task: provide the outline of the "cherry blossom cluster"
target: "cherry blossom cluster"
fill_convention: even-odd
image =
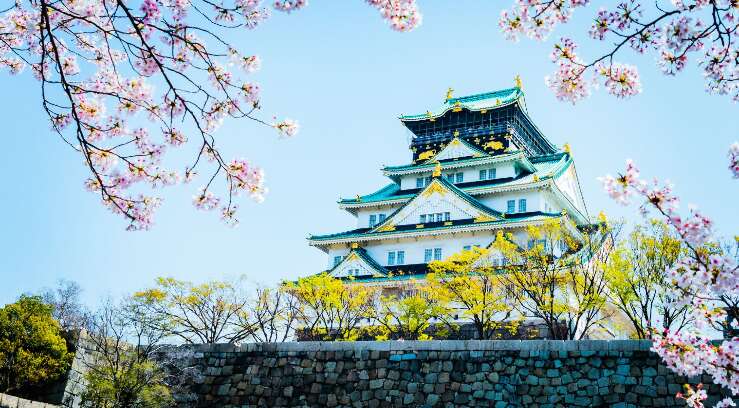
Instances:
[[[629,160],[625,172],[617,177],[607,176],[600,178],[609,196],[621,204],[628,204],[633,196],[641,197],[644,201],[641,208],[643,213],[653,210],[659,213],[674,230],[688,249],[687,253],[665,272],[676,286],[670,297],[676,306],[689,305],[695,322],[692,327],[676,332],[653,330],[653,349],[665,362],[669,368],[682,375],[691,376],[705,374],[711,376],[714,383],[724,386],[735,396],[739,394],[739,338],[735,337],[726,339],[719,343],[711,341],[708,332],[712,329],[736,333],[739,329],[739,321],[727,319],[730,311],[734,317],[739,311],[739,268],[735,254],[726,249],[722,249],[714,233],[712,220],[693,207],[689,209],[689,214],[685,217],[680,214],[678,198],[673,194],[671,186],[656,181],[648,183],[640,178],[639,169]],[[702,407],[707,396],[704,389],[686,387],[686,393],[680,395],[691,407]],[[738,148],[736,143],[729,148],[733,172]],[[734,406],[730,399],[726,399],[717,406]]]
[[[507,38],[516,41],[523,35],[533,39],[540,40],[545,40],[558,24],[567,23],[573,14],[574,9],[588,5],[589,0],[515,0],[511,9],[502,11],[499,22],[499,26]]]
[[[258,55],[242,54],[215,33],[224,29],[254,29],[271,15],[259,0],[141,0],[132,2],[120,0],[17,0],[0,12],[0,69],[5,68],[12,74],[20,74],[26,67],[41,84],[44,108],[50,119],[52,129],[79,154],[90,175],[84,184],[86,189],[99,195],[105,207],[127,219],[131,230],[148,229],[162,200],[151,192],[155,189],[194,179],[203,170],[208,180],[192,200],[197,209],[218,210],[229,224],[236,224],[236,197],[243,194],[261,202],[266,191],[262,169],[243,159],[225,160],[217,146],[215,133],[227,118],[245,118],[273,128],[281,137],[294,137],[299,130],[298,122],[288,118],[266,121],[259,118],[261,87],[248,76],[261,68],[261,60]],[[419,25],[421,17],[413,0],[369,1],[396,30],[407,31]],[[185,165],[171,164],[169,152],[189,145],[194,146],[195,157]],[[287,13],[306,7],[307,0],[276,0],[272,4],[273,9]]]
[[[588,33],[592,39],[614,43],[605,54],[587,62],[570,55],[560,55],[554,60],[558,70],[545,81],[560,99],[575,103],[590,94],[589,85],[602,82],[609,93],[622,98],[638,94],[641,89],[638,72],[634,66],[617,62],[613,59],[628,47],[637,53],[653,52],[660,70],[667,75],[674,75],[684,70],[692,53],[696,55],[696,61],[702,69],[708,92],[729,96],[739,101],[739,47],[733,39],[739,30],[739,8],[733,0],[696,0],[692,1],[674,0],[671,8],[635,0],[624,0],[609,8],[602,8],[596,14]],[[514,0],[513,7],[502,12],[499,25],[507,38],[517,40],[523,35],[536,40],[543,40],[560,24],[569,22],[574,10],[590,4],[588,0]],[[555,48],[567,46],[572,49],[577,48],[571,40],[563,39]],[[593,78],[587,81],[579,79],[591,71]]]
[[[729,168],[734,178],[739,178],[739,143],[735,143],[731,145],[728,155],[729,157]]]
[[[409,31],[419,26],[422,21],[422,16],[418,8],[415,0],[366,0],[368,4],[378,9],[382,17],[390,24],[391,28],[397,31]]]

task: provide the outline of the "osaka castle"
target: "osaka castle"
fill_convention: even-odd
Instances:
[[[309,244],[327,253],[326,272],[333,277],[391,287],[411,279],[423,279],[428,272],[428,264],[474,246],[490,247],[499,231],[509,234],[523,247],[530,244],[525,228],[556,218],[567,217],[573,222],[565,225],[586,226],[590,221],[580,188],[575,164],[566,144],[560,148],[547,139],[529,116],[519,79],[513,88],[453,98],[451,88],[441,106],[416,115],[402,115],[400,121],[412,134],[409,147],[410,163],[381,168],[389,182],[373,193],[339,200],[339,207],[356,217],[356,225],[348,231],[308,237]],[[490,259],[493,265],[503,265],[505,259]]]

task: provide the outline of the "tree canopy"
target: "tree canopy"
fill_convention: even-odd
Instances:
[[[57,378],[66,372],[71,362],[73,355],[68,353],[66,340],[62,337],[60,324],[52,317],[52,307],[44,302],[40,297],[28,296],[21,296],[17,302],[6,305],[0,309],[0,392],[16,393],[27,387]]]

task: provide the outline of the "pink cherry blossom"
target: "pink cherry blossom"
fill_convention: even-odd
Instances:
[[[153,223],[153,215],[162,200],[146,191],[190,180],[204,172],[207,183],[192,199],[195,206],[202,209],[221,208],[224,221],[236,225],[236,198],[243,193],[259,203],[267,192],[262,170],[246,160],[226,161],[217,147],[217,129],[228,119],[247,118],[257,124],[273,127],[281,137],[293,137],[298,131],[297,122],[289,119],[273,124],[261,118],[260,85],[241,76],[260,70],[261,58],[228,44],[220,35],[234,28],[254,29],[271,14],[258,0],[228,0],[215,2],[196,0],[140,0],[131,2],[94,0],[64,1],[58,4],[19,0],[0,12],[0,67],[19,75],[27,65],[45,90],[42,102],[53,130],[82,156],[80,161],[89,172],[84,188],[95,194],[109,210],[128,219],[130,230],[149,229]],[[395,30],[406,31],[420,24],[420,15],[413,0],[370,1]],[[185,165],[176,164],[184,173],[165,167],[168,149],[193,144],[196,154]],[[280,11],[291,12],[307,6],[306,0],[277,0],[271,6]]]
[[[739,142],[734,142],[730,147],[728,155],[729,157],[729,168],[734,178],[739,178]]]
[[[287,137],[291,137],[295,136],[298,132],[299,128],[298,122],[291,119],[285,119],[280,122],[275,124],[274,127],[283,135]]]
[[[679,200],[673,193],[669,183],[647,183],[641,180],[638,170],[632,161],[628,161],[626,171],[619,177],[606,176],[601,179],[608,194],[621,204],[627,204],[632,196],[643,197],[642,212],[656,211],[674,230],[688,250],[666,273],[675,286],[669,297],[676,307],[687,305],[694,322],[692,326],[675,332],[653,329],[653,351],[657,353],[669,368],[682,375],[689,376],[709,375],[713,382],[727,388],[735,397],[739,392],[739,338],[731,338],[715,343],[707,334],[707,330],[725,327],[727,318],[727,310],[736,309],[731,300],[739,298],[739,267],[734,257],[722,250],[714,233],[712,220],[691,205],[687,217],[680,213]],[[703,407],[707,394],[700,384],[695,388],[688,386],[685,393],[678,394],[690,407]],[[739,144],[735,143],[729,148],[733,172],[734,160]],[[733,406],[731,399],[723,399],[717,406],[722,407]]]
[[[614,96],[624,98],[637,95],[641,90],[638,73],[634,66],[615,62],[616,58],[630,49],[640,54],[654,52],[658,67],[665,75],[673,75],[684,70],[692,54],[701,53],[695,60],[702,70],[708,92],[728,96],[739,102],[739,47],[732,37],[738,29],[739,10],[731,0],[710,1],[706,0],[672,0],[672,6],[633,0],[624,0],[600,9],[595,13],[588,31],[589,37],[607,44],[605,51],[591,58],[558,58],[553,61],[557,66],[556,73],[548,77],[547,83],[559,99],[576,102],[588,96],[586,83],[578,79],[594,71],[592,75],[605,85],[605,89]],[[517,42],[522,36],[542,41],[559,25],[569,22],[575,10],[589,5],[590,1],[560,0],[513,0],[511,8],[501,11],[498,25],[506,38]]]

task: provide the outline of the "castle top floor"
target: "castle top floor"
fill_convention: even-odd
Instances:
[[[515,145],[522,149],[527,156],[538,156],[556,153],[558,149],[545,137],[528,116],[520,80],[516,79],[516,87],[497,91],[453,98],[453,89],[449,89],[445,100],[440,108],[421,114],[400,116],[400,120],[413,134],[410,146],[415,164],[432,155],[432,151],[438,151],[456,137],[457,137],[484,150],[484,143],[489,143],[490,136],[506,136],[506,140],[513,141]]]

